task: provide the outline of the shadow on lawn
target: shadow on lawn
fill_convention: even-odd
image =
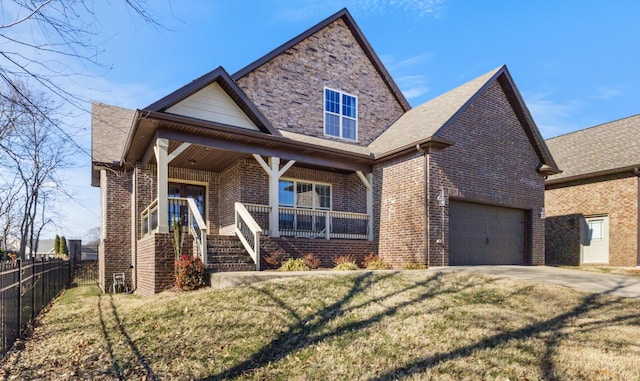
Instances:
[[[140,352],[137,346],[133,341],[128,333],[125,329],[111,294],[108,294],[112,313],[118,330],[123,337],[136,358],[138,364],[142,366],[147,380],[157,380],[157,378],[153,371],[149,362]],[[113,346],[113,340],[109,334],[105,321],[101,303],[103,295],[99,295],[98,300],[98,309],[100,322],[103,334],[107,343],[107,351],[109,354],[111,361],[111,367],[117,377],[120,381],[125,379],[120,365],[114,353]]]
[[[573,319],[592,311],[606,307],[609,303],[603,301],[600,294],[589,294],[577,305],[570,311],[547,320],[532,324],[519,329],[500,333],[452,351],[422,358],[398,368],[392,369],[370,380],[384,380],[395,379],[421,373],[443,362],[472,355],[476,351],[497,347],[513,340],[520,340],[535,337],[544,339],[546,349],[540,364],[540,369],[545,380],[554,380],[558,378],[556,367],[553,357],[558,343],[563,338],[562,328]],[[579,332],[584,332],[612,324],[632,321],[636,320],[635,324],[640,324],[640,319],[635,313],[613,319],[595,321],[579,326]],[[625,286],[621,284],[609,290],[605,294],[612,293]]]
[[[252,287],[254,291],[268,296],[291,315],[295,323],[268,344],[245,360],[222,372],[208,377],[202,380],[230,379],[252,372],[284,358],[288,355],[313,345],[349,332],[368,327],[378,322],[385,317],[393,315],[400,309],[409,305],[420,302],[438,295],[459,292],[464,289],[451,289],[443,288],[442,280],[443,274],[438,272],[425,280],[405,288],[399,292],[391,293],[367,300],[357,305],[348,306],[355,296],[365,291],[373,285],[397,274],[391,273],[375,277],[369,272],[356,277],[348,293],[340,299],[308,317],[302,318],[281,299],[264,289]],[[365,307],[374,303],[379,303],[396,295],[419,288],[427,288],[424,292],[411,299],[387,308],[383,311],[369,318],[348,323],[326,332],[321,332],[332,322],[346,313],[353,310]],[[478,285],[474,283],[466,286],[471,287]]]
[[[352,331],[367,328],[385,317],[394,315],[399,309],[439,295],[459,293],[479,284],[473,282],[461,288],[448,287],[442,282],[443,273],[437,273],[422,282],[417,283],[398,292],[384,295],[370,299],[356,305],[349,305],[359,293],[363,292],[376,283],[396,274],[392,273],[375,278],[370,272],[357,276],[346,295],[332,304],[315,313],[303,318],[285,302],[265,289],[252,287],[255,292],[268,296],[281,308],[289,313],[294,322],[288,329],[262,348],[243,361],[228,369],[202,379],[204,380],[229,379],[250,374],[305,348]],[[502,332],[448,352],[427,356],[388,371],[371,379],[376,380],[397,379],[424,372],[443,362],[471,356],[474,352],[496,347],[514,340],[522,340],[528,338],[542,338],[545,342],[546,349],[540,361],[540,369],[545,379],[554,379],[558,377],[553,357],[557,346],[563,337],[562,328],[576,318],[588,312],[606,307],[609,303],[597,294],[589,294],[570,311],[547,320],[531,324],[519,329]],[[350,311],[365,307],[374,303],[379,303],[393,296],[419,288],[425,288],[425,291],[410,299],[389,307],[372,317],[347,323],[330,330],[325,330],[336,319]],[[635,313],[606,320],[591,321],[579,326],[579,332],[585,332],[611,324],[624,323],[640,324],[640,318]],[[496,278],[488,278],[485,283],[495,282]],[[624,286],[620,285],[607,293],[611,293]]]

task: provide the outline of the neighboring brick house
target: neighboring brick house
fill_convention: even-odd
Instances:
[[[265,254],[280,248],[292,257],[311,252],[320,257],[323,266],[331,266],[334,255],[349,254],[360,260],[369,252],[375,252],[398,268],[411,261],[434,266],[454,264],[544,264],[543,176],[559,172],[505,66],[497,68],[418,107],[413,110],[345,8],[232,75],[220,67],[144,108],[133,111],[102,104],[93,104],[93,158],[92,185],[101,187],[102,211],[102,240],[99,251],[100,281],[108,289],[112,273],[125,272],[139,294],[153,294],[171,286],[173,258],[170,230],[172,221],[183,220],[191,229],[182,251],[202,257],[212,271],[260,269]],[[236,252],[246,250],[251,258],[244,263]]]
[[[547,238],[546,261],[550,264],[579,265],[584,264],[604,264],[614,266],[640,266],[640,215],[639,211],[640,197],[640,114],[553,138],[546,141],[563,172],[549,177],[545,183],[546,234]]]

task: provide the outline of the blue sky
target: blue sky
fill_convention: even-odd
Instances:
[[[167,29],[149,27],[127,11],[120,1],[99,2],[95,11],[100,17],[99,34],[94,37],[105,49],[97,60],[113,67],[109,70],[89,68],[95,76],[72,86],[93,100],[131,108],[142,108],[188,82],[220,66],[233,73],[342,8],[347,7],[367,38],[413,107],[503,64],[507,65],[543,136],[547,138],[639,113],[640,85],[640,1],[528,1],[396,0],[350,1],[319,0],[245,1],[149,1],[151,12]],[[89,188],[90,176],[89,157],[84,157],[73,175],[76,217],[63,224],[68,236],[79,237],[90,228],[99,224],[98,190]],[[85,116],[86,130],[79,141],[89,148],[89,119]]]

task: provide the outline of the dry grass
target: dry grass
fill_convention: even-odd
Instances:
[[[595,266],[558,266],[560,267],[570,269],[574,269],[584,271],[622,275],[633,276],[640,277],[640,268],[626,267],[617,267]]]
[[[223,290],[206,289],[188,293],[166,293],[150,298],[102,295],[89,286],[67,291],[54,305],[22,349],[8,356],[2,369],[8,379],[257,379],[469,379],[618,379],[635,380],[640,378],[640,301],[586,294],[564,288],[471,275],[425,272],[389,273],[364,273],[283,280]]]

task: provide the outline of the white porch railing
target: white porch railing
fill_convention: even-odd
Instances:
[[[262,233],[262,229],[242,203],[237,202],[233,205],[235,206],[235,232],[252,258],[256,266],[256,270],[260,271],[260,236]]]
[[[158,201],[156,198],[141,214],[141,231],[143,237],[155,231],[158,225]]]
[[[279,231],[281,236],[335,239],[360,239],[365,240],[369,238],[369,215],[365,213],[358,213],[324,210],[320,210],[286,207],[278,207],[279,219]],[[252,204],[244,204],[246,208],[263,229],[263,234],[268,235],[271,227],[269,226],[271,207],[266,205]]]
[[[184,219],[185,216],[187,221],[183,221],[183,226],[188,226],[188,230],[194,239],[196,251],[194,254],[200,257],[205,266],[207,265],[207,227],[193,199],[189,198],[168,198],[169,220],[171,222],[176,218]],[[156,198],[141,214],[141,231],[143,236],[156,232],[158,225],[158,201]]]

